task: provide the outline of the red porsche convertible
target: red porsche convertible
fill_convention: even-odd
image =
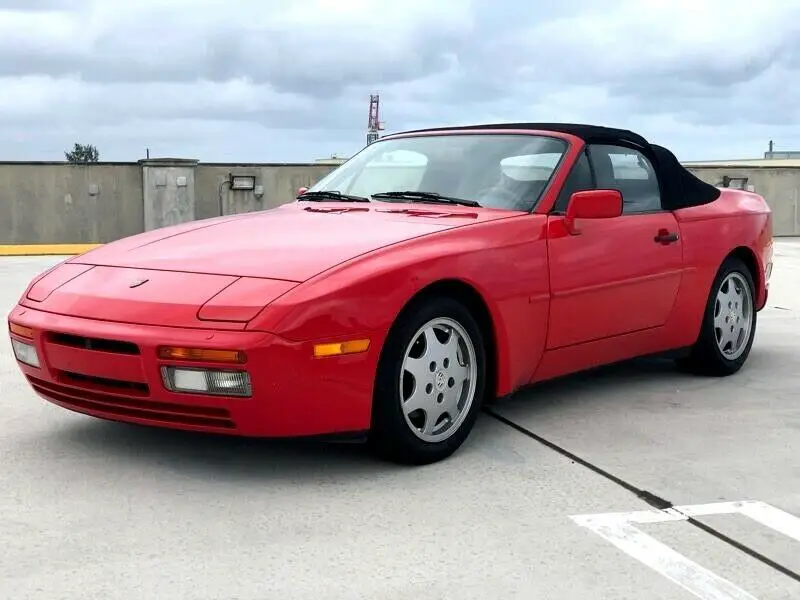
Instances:
[[[756,193],[707,185],[683,168],[671,152],[630,131],[584,125],[528,123],[429,129],[390,135],[370,145],[290,203],[262,212],[191,222],[126,238],[69,259],[34,279],[9,316],[9,328],[18,365],[37,394],[61,407],[104,419],[198,431],[268,437],[359,436],[387,459],[415,464],[431,463],[451,455],[468,437],[483,403],[543,380],[642,355],[674,353],[680,365],[699,374],[730,375],[740,369],[752,348],[758,311],[765,306],[772,263],[772,217],[765,200]]]

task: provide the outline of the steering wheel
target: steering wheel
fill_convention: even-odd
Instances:
[[[481,203],[481,199],[485,196],[492,198],[491,207],[517,209],[523,200],[516,194],[507,189],[500,187],[487,187],[482,189],[473,197]]]

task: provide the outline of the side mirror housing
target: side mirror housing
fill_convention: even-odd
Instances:
[[[575,220],[580,219],[607,219],[622,216],[623,201],[621,193],[617,190],[603,190],[591,190],[576,192],[570,198],[565,219],[565,223],[570,234],[574,235],[579,233],[575,226]]]
[[[299,196],[303,194],[308,191],[309,188],[304,186],[305,187],[302,187],[298,188],[297,193],[296,195]]]

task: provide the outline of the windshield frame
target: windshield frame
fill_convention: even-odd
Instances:
[[[480,207],[489,210],[498,210],[528,214],[534,213],[550,192],[565,162],[568,162],[575,144],[573,136],[545,130],[514,130],[487,128],[470,130],[454,129],[419,131],[393,134],[383,137],[364,147],[309,188],[308,191],[316,191],[335,189],[327,185],[332,181],[340,177],[350,169],[365,152],[374,151],[375,145],[403,139],[441,137],[472,136],[487,135],[497,137],[523,136],[527,137],[546,138],[562,143],[564,147],[558,159],[551,170],[544,186],[528,208],[513,208],[485,206]],[[375,202],[388,202],[383,199],[374,199]]]

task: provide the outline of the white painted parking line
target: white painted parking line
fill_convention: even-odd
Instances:
[[[756,501],[741,501],[694,505],[675,506],[669,509],[587,515],[575,515],[570,518],[579,525],[591,530],[627,554],[658,572],[702,600],[757,600],[754,596],[695,562],[637,528],[634,524],[647,524],[685,521],[690,518],[714,515],[737,514],[748,517],[764,526],[800,542],[800,519],[768,504]]]
[[[800,518],[763,502],[755,501],[741,501],[737,502],[718,503],[698,505],[686,505],[674,508],[687,517],[698,517],[725,514],[739,514],[747,517],[775,531],[800,542]]]

